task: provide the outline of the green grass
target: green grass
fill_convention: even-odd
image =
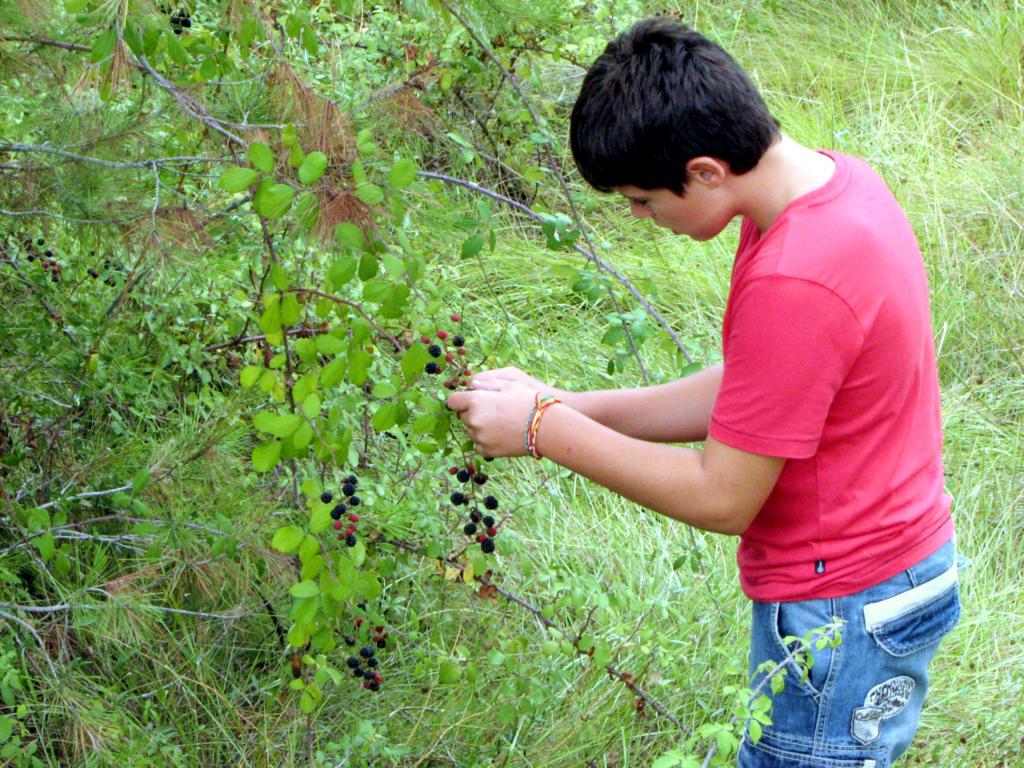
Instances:
[[[582,661],[544,655],[543,643],[552,636],[531,613],[506,601],[481,599],[471,587],[439,578],[431,561],[408,559],[408,574],[387,585],[399,642],[387,656],[385,691],[371,698],[347,683],[332,687],[311,728],[316,761],[307,752],[307,722],[288,689],[288,657],[263,600],[276,607],[287,632],[291,565],[268,549],[269,534],[285,518],[289,489],[249,472],[251,438],[231,414],[250,403],[232,394],[179,407],[127,434],[102,421],[77,458],[103,477],[131,477],[139,466],[177,469],[143,496],[153,518],[180,525],[92,528],[113,537],[73,574],[74,591],[60,595],[45,583],[47,605],[69,600],[89,605],[64,626],[52,622],[44,638],[62,675],[55,681],[37,661],[25,661],[33,685],[28,708],[45,733],[50,760],[77,765],[328,765],[556,768],[643,766],[681,741],[679,730],[652,712],[638,718],[628,688]],[[753,73],[787,132],[803,143],[861,155],[882,172],[908,212],[921,243],[929,275],[943,395],[944,453],[961,551],[974,562],[962,577],[963,618],[934,661],[931,692],[917,739],[902,766],[1016,766],[1024,746],[1024,598],[1019,587],[1024,523],[1024,69],[1024,6],[1019,2],[876,2],[675,3],[679,15],[726,45]],[[701,570],[672,565],[692,548],[691,535],[681,526],[543,462],[498,461],[492,482],[515,516],[501,540],[501,585],[537,607],[579,590],[578,608],[560,614],[572,630],[605,595],[614,601],[586,630],[610,642],[615,666],[628,671],[687,727],[730,718],[733,703],[723,688],[744,685],[749,606],[738,587],[734,539],[697,533]],[[532,228],[499,213],[496,252],[460,262],[458,220],[472,211],[473,198],[450,188],[451,207],[424,195],[417,213],[417,247],[434,254],[439,277],[476,336],[470,343],[559,387],[584,389],[642,385],[636,365],[612,378],[605,371],[609,349],[600,343],[612,305],[606,297],[589,303],[571,290],[580,257],[546,249]],[[633,222],[621,201],[574,186],[602,256],[641,288],[705,364],[716,359],[737,229],[706,245],[667,236],[646,222]],[[655,381],[678,375],[679,364],[662,338],[643,346],[644,362]],[[477,665],[478,685],[435,686],[436,666],[447,658]],[[197,523],[235,536],[239,549],[229,556],[211,556],[215,536],[179,524]],[[502,708],[532,700],[537,712],[502,724]],[[210,449],[182,466],[177,462],[209,438]],[[143,608],[158,605],[215,617]],[[558,208],[558,195],[548,190],[545,203]]]

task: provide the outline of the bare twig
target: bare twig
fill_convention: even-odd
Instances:
[[[59,41],[33,36],[0,36],[0,42],[26,42],[44,46],[54,47],[66,50],[80,52],[90,52],[92,48],[87,46]]]
[[[155,158],[146,160],[127,162],[115,162],[78,154],[46,145],[0,144],[0,153],[12,153],[17,152],[51,154],[86,163],[94,164],[113,169],[156,168],[175,171],[171,166],[204,163],[216,163],[223,162],[225,158],[200,156],[190,156]]]

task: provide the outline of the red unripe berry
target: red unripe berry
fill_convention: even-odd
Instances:
[[[364,620],[360,617],[355,619],[355,625],[357,629],[360,628]]]
[[[382,678],[380,674],[375,672],[374,677],[374,681],[378,684],[382,682]]]
[[[471,478],[475,475],[477,471],[475,465],[471,463],[469,463],[466,468]]]
[[[493,537],[497,535],[497,531],[495,527],[488,527],[487,532],[488,536]]]
[[[375,628],[375,632],[379,633],[383,632],[384,628],[383,626],[376,626]]]
[[[354,522],[358,522],[359,518],[358,514],[354,513],[351,513],[348,517],[350,521]]]
[[[346,535],[342,532],[337,535],[338,540],[344,540],[346,537]]]
[[[466,368],[463,373],[464,373],[464,376],[469,377],[473,376],[470,370],[471,369]]]
[[[450,467],[449,466],[448,472],[453,475],[457,474],[458,470],[458,467],[454,466]]]
[[[363,687],[365,689],[369,689],[370,687],[370,680],[364,680]]]
[[[381,637],[383,638],[381,639],[386,639],[389,635],[390,634],[386,631],[383,631]]]
[[[356,526],[352,525],[349,525],[346,529],[346,535],[351,535],[355,533],[356,531]]]
[[[429,344],[431,343],[431,339],[427,336],[423,336],[422,338],[421,336],[421,342],[425,344]]]
[[[335,530],[340,530],[342,527],[342,523],[340,520],[334,522],[333,526]]]
[[[486,539],[488,538],[486,534],[482,533],[477,536],[477,540],[480,544],[481,543]]]
[[[458,314],[452,314],[451,317],[452,322],[457,323],[461,321],[461,316]]]
[[[447,332],[443,331],[438,331],[436,335],[439,339],[443,341],[443,340],[447,339],[448,335]]]
[[[454,358],[452,353],[450,352],[446,352],[445,356],[445,360],[449,363],[453,362]]]
[[[459,349],[458,347],[457,353],[460,355],[465,355],[467,352],[465,348],[464,347],[460,347]]]

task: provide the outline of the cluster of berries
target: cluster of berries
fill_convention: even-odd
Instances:
[[[192,24],[190,16],[186,8],[180,8],[177,12],[170,15],[170,22],[173,32],[177,35],[181,35],[185,29],[191,28]]]
[[[361,504],[361,499],[356,495],[358,479],[354,475],[350,475],[343,481],[342,492],[345,498],[333,507],[330,515],[334,521],[333,528],[339,532],[337,536],[338,540],[344,540],[347,546],[352,547],[357,543],[356,535],[359,518],[358,514],[349,510]],[[329,491],[324,491],[320,498],[323,503],[328,504],[333,501],[333,494]],[[342,518],[348,512],[346,525]]]
[[[484,553],[492,553],[495,549],[494,539],[497,535],[496,520],[491,514],[482,514],[475,504],[469,515],[470,522],[462,529],[466,537],[475,537]],[[448,470],[461,483],[471,483],[482,487],[488,480],[488,475],[480,473],[470,461],[463,469],[453,465]],[[471,485],[468,494],[458,490],[452,493],[450,499],[454,506],[468,506],[475,501],[474,489]],[[493,511],[499,507],[497,497],[489,495],[482,500],[486,510]]]
[[[436,336],[445,346],[433,342],[432,338],[428,336],[423,336],[420,341],[428,346],[428,352],[433,359],[425,365],[425,372],[433,375],[440,374],[448,364],[456,366],[456,372],[443,383],[447,389],[454,390],[460,383],[465,384],[472,374],[462,361],[456,361],[456,355],[463,358],[467,352],[464,345],[466,340],[460,335],[449,336],[448,331],[440,330],[436,332]],[[457,314],[452,314],[451,319],[453,323],[461,323],[461,316]],[[450,345],[456,349],[454,353],[446,348],[450,337]],[[442,356],[444,357],[444,365],[438,361]]]
[[[377,670],[380,662],[376,655],[376,649],[366,644],[355,654],[350,655],[347,660],[347,667],[352,670],[353,677],[363,679],[363,688],[377,692],[382,682],[382,676]],[[386,649],[388,635],[383,626],[376,626],[370,641],[378,649]],[[354,637],[346,634],[344,641],[347,646],[353,647],[357,644]],[[356,630],[360,631],[364,620],[358,617],[355,621]],[[362,667],[365,662],[366,668]]]
[[[48,249],[40,253],[39,249],[45,247],[45,239],[39,238],[33,242],[32,237],[25,237],[22,242],[22,245],[27,257],[28,261],[34,261],[38,258],[41,265],[46,272],[50,273],[51,277],[54,282],[60,282],[61,278],[61,267],[52,250]]]

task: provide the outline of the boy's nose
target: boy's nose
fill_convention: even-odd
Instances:
[[[652,215],[651,211],[645,206],[631,200],[630,206],[632,215],[637,218],[644,218]]]

